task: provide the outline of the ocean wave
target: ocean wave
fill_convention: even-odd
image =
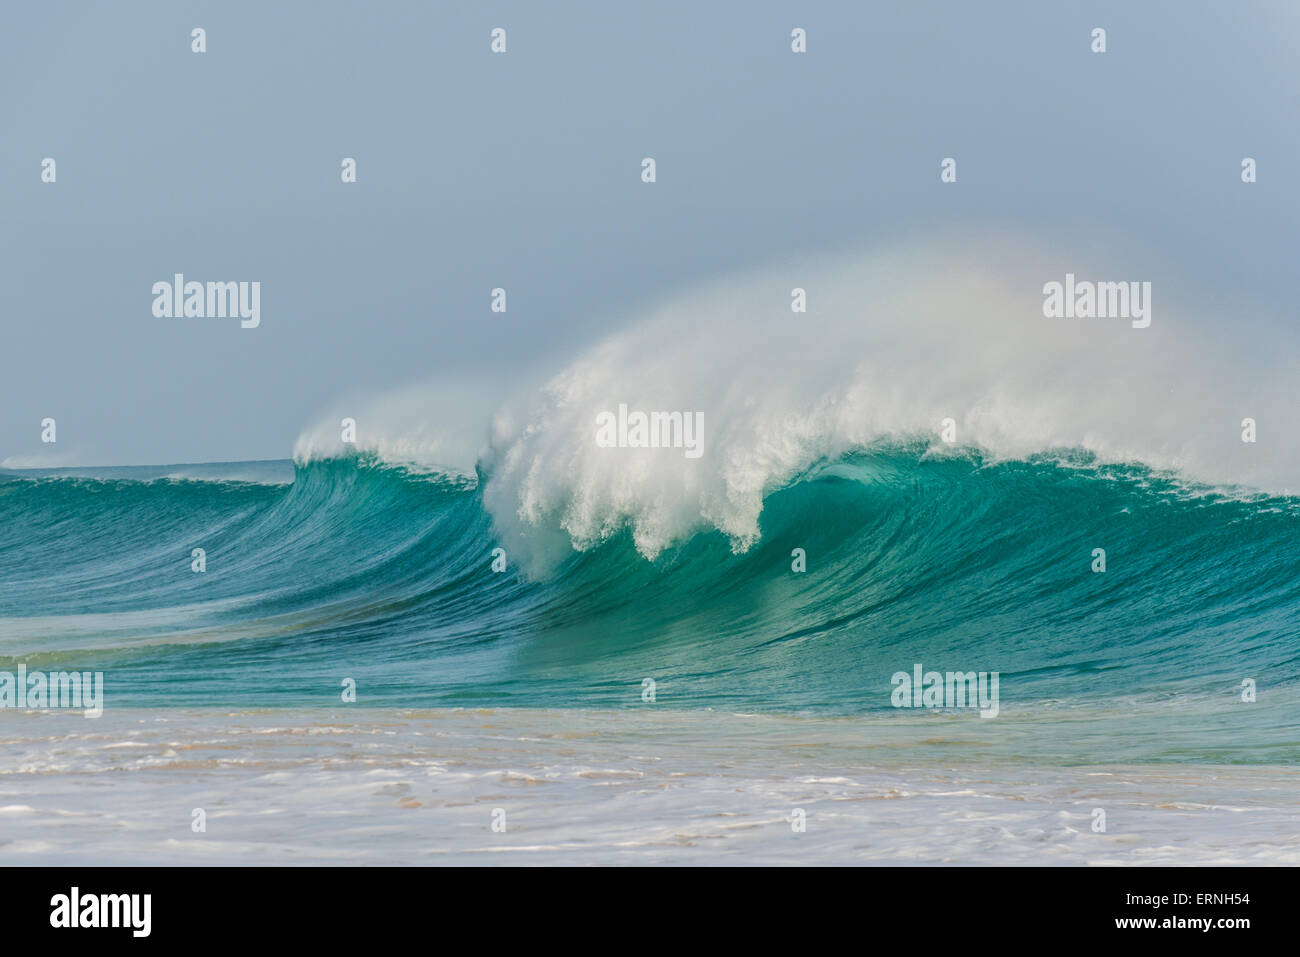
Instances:
[[[148,700],[313,702],[347,675],[366,685],[371,703],[572,706],[626,703],[643,677],[664,677],[664,699],[712,706],[868,709],[888,706],[889,675],[916,662],[1001,672],[1012,693],[1041,700],[1164,689],[1170,693],[1231,694],[1242,679],[1294,683],[1300,666],[1300,508],[1290,491],[1300,474],[1296,441],[1284,437],[1292,381],[1257,356],[1245,363],[1211,323],[1156,304],[1152,326],[1063,324],[1041,317],[1041,267],[1014,256],[998,270],[929,249],[766,271],[697,290],[623,328],[554,373],[503,383],[472,372],[368,402],[343,402],[298,439],[293,463],[232,470],[214,466],[0,475],[0,660],[107,662],[128,689]],[[600,417],[629,409],[698,415],[700,448],[609,448],[596,440]],[[808,313],[790,312],[790,287],[808,289]],[[1259,443],[1241,442],[1243,416],[1259,421]],[[342,419],[356,421],[356,444],[340,443]],[[204,549],[206,570],[192,571],[193,549]]]
[[[631,322],[552,374],[510,384],[469,374],[351,407],[359,428],[356,447],[389,462],[492,477],[483,497],[499,531],[525,563],[539,571],[626,528],[647,559],[710,527],[722,531],[739,551],[756,543],[765,497],[814,465],[883,440],[927,441],[934,456],[974,450],[986,458],[1011,460],[1081,450],[1108,464],[1136,463],[1185,476],[1191,485],[1243,486],[1281,494],[1300,487],[1300,440],[1290,425],[1294,370],[1227,332],[1220,318],[1160,300],[1150,328],[1134,329],[1126,322],[1046,320],[1042,313],[1042,277],[1054,275],[1033,252],[1010,245],[998,254],[930,244],[890,252],[780,265],[694,289]],[[596,440],[598,416],[623,408],[698,416],[702,426],[700,455],[688,458],[680,449],[603,448]],[[352,453],[340,440],[339,418],[332,416],[302,435],[294,452],[299,463]],[[790,311],[792,287],[806,289],[808,312]],[[1258,442],[1242,442],[1243,419],[1257,423]]]
[[[1018,693],[1047,698],[1158,687],[1229,693],[1241,677],[1264,675],[1275,685],[1296,680],[1300,629],[1300,500],[1204,487],[1140,466],[1099,463],[1091,453],[1001,461],[970,452],[935,456],[919,441],[878,443],[815,464],[763,498],[758,537],[743,551],[719,528],[704,528],[647,558],[627,525],[566,556],[541,576],[528,573],[486,506],[495,476],[472,480],[393,467],[364,455],[297,465],[292,485],[68,479],[0,481],[0,661],[109,663],[120,680],[144,696],[223,701],[232,688],[300,703],[351,674],[369,677],[372,700],[608,704],[646,676],[658,675],[683,702],[837,708],[888,707],[888,675],[917,661],[999,671]],[[206,572],[191,571],[192,548],[206,548]],[[1097,547],[1106,551],[1106,572],[1093,570]]]

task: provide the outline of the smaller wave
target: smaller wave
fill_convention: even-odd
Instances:
[[[286,460],[259,460],[254,461],[148,466],[77,466],[29,468],[0,468],[0,480],[79,479],[132,482],[181,481],[206,482],[240,482],[256,484],[285,485],[294,482],[293,464]]]

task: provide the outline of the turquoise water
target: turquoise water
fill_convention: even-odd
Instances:
[[[993,463],[973,453],[938,458],[903,442],[824,461],[764,497],[759,542],[742,552],[720,531],[697,531],[648,561],[623,530],[539,573],[523,573],[482,499],[493,481],[411,471],[362,456],[317,461],[0,473],[0,668],[103,670],[108,706],[294,707],[338,705],[342,679],[356,679],[359,707],[642,708],[643,679],[654,678],[657,708],[893,715],[891,675],[913,669],[999,671],[1002,712],[1036,715],[1037,743],[1068,763],[1104,752],[1134,760],[1292,763],[1300,758],[1292,708],[1300,679],[1300,499],[1195,487],[1138,466],[1100,466],[1084,455]],[[1071,714],[1113,717],[1117,735],[1094,741]],[[1259,702],[1240,702],[1242,680],[1258,682]],[[194,548],[206,549],[206,572],[190,570]],[[1091,571],[1095,547],[1106,550],[1106,572]],[[790,569],[796,548],[806,551],[807,571]],[[505,548],[506,571],[491,569],[497,547]],[[1063,731],[1050,747],[1040,739],[1055,724]]]

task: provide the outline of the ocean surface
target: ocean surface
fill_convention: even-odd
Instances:
[[[342,861],[1031,863],[1300,863],[1300,499],[1202,484],[1143,466],[1104,464],[1085,452],[995,460],[971,449],[936,455],[927,442],[889,441],[817,461],[762,497],[756,536],[691,526],[648,549],[634,521],[550,551],[506,528],[490,504],[493,475],[408,468],[365,454],[293,462],[0,472],[0,669],[103,671],[105,715],[0,709],[0,861]],[[998,716],[959,707],[895,708],[893,675],[924,670],[999,673]],[[206,808],[207,832],[191,831],[191,811]],[[1107,809],[1107,831],[1091,830],[1096,807]],[[807,831],[791,830],[794,808],[807,812]],[[498,806],[509,821],[504,833],[489,827]],[[205,550],[206,570],[193,571],[195,548]]]

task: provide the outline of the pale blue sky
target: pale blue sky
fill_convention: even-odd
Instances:
[[[50,3],[7,6],[0,38],[0,249],[5,293],[0,321],[0,460],[41,455],[40,419],[57,417],[60,455],[81,465],[286,458],[299,431],[339,394],[375,392],[469,366],[509,375],[540,355],[570,356],[642,305],[696,281],[786,257],[960,228],[1027,230],[1067,246],[1088,234],[1114,234],[1152,253],[1133,278],[1160,278],[1161,262],[1197,279],[1219,302],[1250,301],[1289,319],[1294,314],[1300,137],[1299,12],[1289,3],[566,3]],[[197,279],[261,281],[262,327],[154,318],[150,285],[179,271]],[[948,189],[937,181],[941,157],[958,157],[960,183]],[[1243,155],[1258,159],[1260,182],[1244,187],[1238,169]],[[488,311],[491,287],[508,288],[508,315]],[[339,183],[341,157],[358,159],[359,183]],[[489,30],[507,29],[509,53],[489,54]],[[1109,53],[1088,52],[1092,27],[1108,29]],[[640,183],[641,157],[657,158],[658,183]],[[808,54],[790,53],[792,27],[808,30]],[[190,29],[206,28],[208,53],[190,53]],[[58,183],[40,183],[40,160],[58,162]]]

